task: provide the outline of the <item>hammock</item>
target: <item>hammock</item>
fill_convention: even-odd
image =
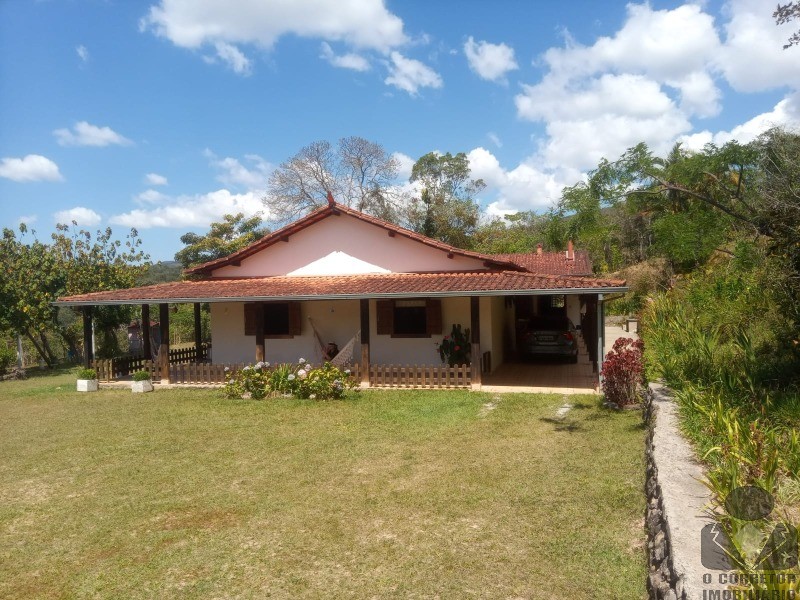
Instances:
[[[360,334],[360,329],[355,334],[336,355],[326,361],[337,367],[342,367],[348,364],[352,361],[354,345]],[[318,349],[321,356],[325,358],[327,351],[327,344],[324,343],[320,334],[316,328],[311,317],[309,315],[308,320],[313,331],[319,347]]]

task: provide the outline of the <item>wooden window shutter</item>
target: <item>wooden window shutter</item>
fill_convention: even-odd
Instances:
[[[289,335],[296,336],[301,335],[302,326],[301,315],[301,306],[300,302],[288,302],[289,320]]]
[[[256,311],[255,313],[256,305],[253,303],[246,303],[244,306],[244,334],[247,336],[256,336]]]
[[[442,306],[441,299],[435,298],[437,299],[427,299],[426,306],[427,334],[432,335],[438,335],[442,333]]]
[[[394,328],[394,302],[391,300],[376,300],[376,307],[377,329],[377,335],[389,335],[393,334]]]

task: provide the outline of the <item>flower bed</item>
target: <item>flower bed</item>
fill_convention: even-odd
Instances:
[[[288,395],[305,399],[333,399],[342,398],[348,390],[354,388],[356,384],[349,369],[341,369],[327,362],[316,368],[301,357],[297,363],[285,363],[272,366],[267,362],[259,362],[253,365],[248,365],[240,370],[226,373],[226,381],[224,391],[225,396],[229,398],[244,398],[261,399],[271,396],[281,396]]]

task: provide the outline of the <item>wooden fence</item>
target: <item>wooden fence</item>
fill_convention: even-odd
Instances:
[[[246,365],[243,364],[231,365],[204,363],[188,363],[182,364],[170,365],[169,372],[169,379],[171,384],[205,385],[212,384],[225,384],[226,373],[238,371]]]
[[[96,370],[101,381],[110,381],[125,377],[142,370],[149,370],[153,379],[158,380],[160,376],[156,364],[153,360],[145,359],[143,354],[130,355],[108,359],[97,359],[92,362],[92,367]],[[211,346],[210,342],[201,345],[199,358],[195,347],[179,349],[171,349],[169,355],[170,367],[181,364],[192,363],[201,363],[207,359]]]
[[[370,387],[389,388],[469,388],[471,384],[471,370],[469,365],[447,366],[420,366],[370,365],[369,374]],[[357,364],[352,369],[356,382],[361,380],[361,366]]]
[[[471,384],[471,371],[469,365],[447,366],[415,366],[371,365],[369,379],[371,387],[384,388],[469,388]],[[228,373],[237,371],[243,368],[245,364],[229,364],[189,363],[169,364],[169,380],[171,384],[196,385],[223,385]],[[126,359],[96,360],[93,364],[101,381],[111,381],[124,377],[137,370],[149,370],[155,382],[161,379],[157,367],[152,361],[137,362]],[[361,381],[361,366],[357,364],[350,367],[352,376],[357,383]]]

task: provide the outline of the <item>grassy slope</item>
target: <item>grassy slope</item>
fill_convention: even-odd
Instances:
[[[466,392],[369,392],[341,402],[315,403],[294,400],[225,402],[214,391],[186,390],[134,395],[124,390],[85,395],[73,392],[73,377],[64,375],[0,384],[0,597],[21,597],[278,597],[430,597],[643,598],[646,572],[642,529],[643,431],[636,413],[612,413],[598,407],[595,397],[571,398],[576,405],[563,422],[552,419],[564,399],[558,396],[503,395],[491,412],[481,408],[492,396]]]

